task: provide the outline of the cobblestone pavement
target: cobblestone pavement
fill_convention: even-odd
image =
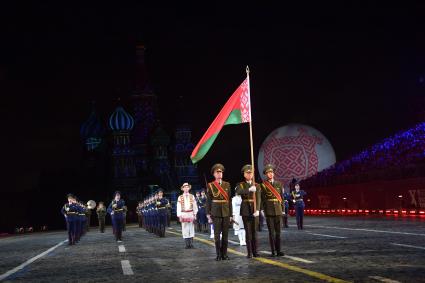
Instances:
[[[204,282],[404,282],[425,282],[425,218],[307,217],[305,221],[305,230],[297,231],[294,218],[290,218],[290,229],[283,229],[283,249],[286,257],[274,258],[269,256],[268,232],[265,225],[263,231],[259,232],[261,257],[252,259],[245,258],[246,247],[239,246],[237,237],[230,230],[229,261],[215,262],[215,250],[208,234],[197,233],[193,249],[184,249],[184,242],[181,237],[180,226],[174,223],[168,230],[165,238],[159,238],[135,226],[128,227],[122,243],[114,242],[110,227],[103,234],[99,233],[94,226],[76,246],[67,246],[65,231],[31,234],[0,239],[0,280],[23,282]]]

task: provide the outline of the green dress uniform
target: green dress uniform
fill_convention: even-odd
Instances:
[[[214,236],[216,252],[216,260],[224,259],[228,259],[227,253],[228,241],[228,231],[230,223],[230,218],[232,215],[231,188],[230,183],[223,181],[219,185],[215,182],[208,183],[207,194],[207,201],[206,203],[207,215],[211,215],[213,220],[214,230]],[[218,185],[227,193],[227,199],[219,190]],[[222,234],[222,238],[220,242],[220,234]]]
[[[265,181],[261,184],[261,191],[262,207],[266,215],[266,219],[269,235],[269,239],[271,250],[272,256],[278,255],[279,256],[283,256],[283,253],[281,251],[281,231],[283,208],[284,210],[282,197],[283,193],[283,187],[281,182],[269,180]]]
[[[246,233],[246,240],[247,244],[248,258],[253,257],[251,256],[258,257],[257,249],[258,245],[257,238],[257,234],[256,227],[258,227],[258,216],[254,216],[255,211],[254,208],[254,204],[253,193],[248,190],[253,185],[245,181],[237,184],[236,189],[237,194],[241,195],[242,201],[240,211],[245,229]],[[260,185],[256,183],[255,186],[256,187],[255,198],[256,210],[259,211],[261,204],[261,189]]]
[[[96,212],[98,217],[99,225],[99,229],[101,233],[104,233],[105,227],[105,223],[106,211],[106,207],[101,207],[103,208],[97,208]]]

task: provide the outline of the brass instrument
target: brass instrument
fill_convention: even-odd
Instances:
[[[90,209],[94,209],[96,206],[96,202],[93,200],[89,200],[87,203],[87,207]]]

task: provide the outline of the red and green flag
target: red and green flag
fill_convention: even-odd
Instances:
[[[251,122],[250,92],[249,85],[249,77],[247,77],[231,96],[219,113],[203,136],[194,149],[191,155],[191,159],[193,163],[200,161],[206,154],[217,137],[223,126],[233,124],[238,124]]]

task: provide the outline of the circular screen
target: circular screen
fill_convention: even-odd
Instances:
[[[336,160],[335,153],[331,144],[322,133],[310,126],[299,124],[290,124],[276,129],[269,134],[262,144],[258,156],[258,168],[263,178],[265,177],[262,173],[265,166],[270,163],[275,166],[275,178],[283,183],[287,183],[294,178],[302,180],[307,178],[334,164]]]

